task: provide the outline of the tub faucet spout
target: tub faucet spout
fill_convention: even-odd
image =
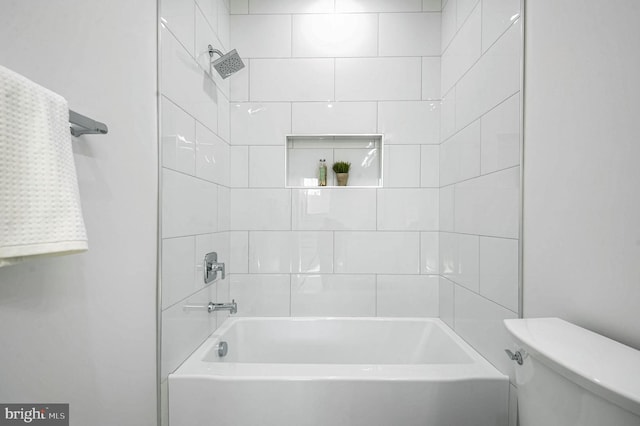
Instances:
[[[208,312],[211,313],[217,311],[228,310],[232,314],[238,313],[237,312],[237,305],[234,299],[232,302],[228,303],[218,303],[210,302],[208,305]]]

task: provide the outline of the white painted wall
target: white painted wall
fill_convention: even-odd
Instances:
[[[358,2],[341,0],[301,1],[278,1],[231,0],[230,46],[237,49],[248,67],[231,77],[231,234],[232,260],[231,294],[239,303],[238,315],[438,316],[438,157],[440,101],[440,1]],[[293,189],[285,187],[285,135],[293,133],[385,133],[384,188],[333,188]],[[310,163],[307,172],[314,177],[319,154]],[[332,162],[346,159],[327,157],[330,179]]]
[[[640,303],[640,122],[640,81],[637,76],[640,65],[640,4],[633,0],[618,0],[614,2],[536,0],[527,3],[526,47],[524,207],[524,313],[525,317],[558,316],[640,349],[639,307]]]
[[[156,2],[116,0],[108,2],[93,0],[58,2],[1,0],[0,8],[0,64],[14,70],[64,96],[74,110],[109,124],[109,135],[83,136],[72,141],[90,250],[83,254],[36,260],[0,269],[0,402],[69,402],[71,425],[156,425],[156,276],[157,218]]]

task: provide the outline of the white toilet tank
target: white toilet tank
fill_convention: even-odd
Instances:
[[[640,351],[557,318],[504,320],[506,327],[515,340],[515,346],[510,350],[519,358],[518,354],[522,355],[522,365],[516,362],[516,379],[518,390],[518,409],[520,426],[640,426]]]

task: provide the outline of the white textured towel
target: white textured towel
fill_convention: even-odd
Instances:
[[[31,256],[65,254],[87,250],[87,238],[81,210],[76,173],[71,144],[68,105],[64,98],[12,71],[0,66],[0,267],[19,262]]]

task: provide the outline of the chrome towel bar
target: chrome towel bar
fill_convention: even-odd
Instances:
[[[70,126],[70,130],[72,135],[77,137],[86,134],[108,134],[108,128],[106,124],[94,120],[78,113],[72,110],[69,110],[69,121],[72,126]]]

